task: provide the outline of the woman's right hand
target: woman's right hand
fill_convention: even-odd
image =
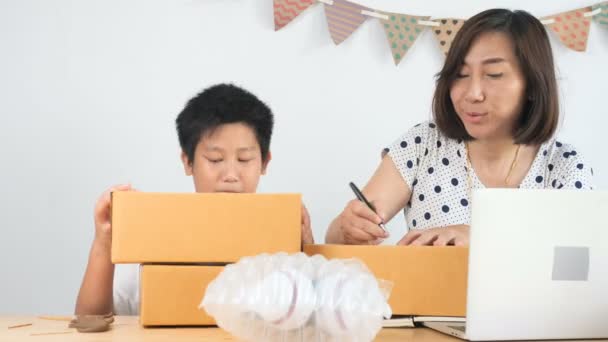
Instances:
[[[390,235],[378,226],[380,223],[384,222],[382,213],[375,213],[361,201],[355,199],[350,201],[342,212],[338,217],[338,225],[343,237],[344,243],[349,244],[378,244]]]
[[[111,227],[111,193],[114,191],[129,191],[134,190],[130,184],[122,184],[120,185],[116,185],[104,191],[97,201],[94,210],[95,232],[95,242],[103,245],[110,249],[112,236]]]

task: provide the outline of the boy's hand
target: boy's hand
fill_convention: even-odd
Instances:
[[[87,267],[77,300],[75,311],[76,315],[104,315],[113,310],[113,292],[114,266],[111,261],[111,243],[112,239],[111,224],[111,193],[114,191],[128,191],[133,190],[130,184],[125,184],[121,185],[116,185],[108,189],[100,196],[95,205],[94,212],[95,234],[95,238],[92,244]]]
[[[95,232],[95,238],[96,242],[104,244],[109,248],[111,241],[111,193],[114,191],[127,191],[134,190],[130,184],[123,184],[119,185],[116,185],[106,190],[97,201],[94,210]]]
[[[314,244],[314,240],[313,235],[311,229],[310,219],[309,214],[304,204],[302,202],[302,217],[301,222],[302,226],[301,231],[301,239],[303,244]]]

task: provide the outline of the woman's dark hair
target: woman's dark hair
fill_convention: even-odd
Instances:
[[[520,10],[514,11],[503,9],[490,9],[476,15],[466,21],[455,37],[442,70],[437,74],[436,87],[433,99],[433,115],[438,128],[447,136],[454,139],[472,140],[456,112],[450,97],[450,90],[464,62],[466,56],[473,42],[484,33],[499,32],[506,34],[512,41],[514,52],[526,81],[525,101],[519,121],[513,133],[514,141],[519,144],[541,144],[550,139],[556,131],[559,119],[559,110],[557,84],[551,47],[546,30],[541,22],[529,13]]]

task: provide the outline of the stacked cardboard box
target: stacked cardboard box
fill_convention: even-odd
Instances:
[[[294,194],[171,194],[128,192],[115,192],[112,198],[112,227],[113,231],[112,258],[113,263],[142,263],[140,275],[140,323],[145,326],[171,326],[214,325],[214,320],[198,308],[207,286],[222,270],[225,265],[236,261],[245,256],[280,252],[295,253],[301,251],[301,196]],[[393,313],[399,315],[447,316],[465,316],[468,248],[456,247],[351,246],[339,245],[304,245],[304,252],[310,255],[320,254],[328,258],[359,258],[378,278],[391,281],[393,286],[389,300]]]
[[[112,263],[141,263],[140,282],[140,323],[145,326],[214,325],[214,320],[198,308],[207,286],[221,271],[226,264],[235,262],[244,256],[281,252],[293,253],[301,251],[301,196],[297,194],[181,194],[126,192],[115,192],[112,196]]]

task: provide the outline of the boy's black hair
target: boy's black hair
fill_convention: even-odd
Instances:
[[[246,90],[231,84],[218,84],[204,90],[189,101],[177,117],[176,122],[177,132],[182,151],[186,154],[190,163],[194,162],[194,156],[196,147],[202,137],[222,124],[237,123],[245,124],[253,129],[261,149],[262,161],[267,161],[274,120],[272,112],[268,106],[251,93]]]

